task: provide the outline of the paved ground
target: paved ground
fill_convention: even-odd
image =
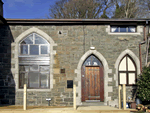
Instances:
[[[28,110],[24,111],[22,106],[18,107],[14,106],[16,107],[12,106],[12,107],[10,106],[8,107],[0,107],[0,113],[21,113],[19,112],[24,113],[44,113],[42,112],[47,113],[129,113],[131,112],[127,111],[120,110],[117,108],[106,106],[84,106],[86,107],[82,106],[83,107],[79,106],[76,111],[75,109],[74,111],[73,107],[60,107],[62,108],[58,107],[60,108],[56,107],[58,108],[52,107],[27,107],[27,109]]]

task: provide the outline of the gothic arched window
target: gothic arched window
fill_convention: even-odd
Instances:
[[[27,84],[27,88],[35,89],[38,88],[49,88],[50,76],[50,53],[49,55],[50,49],[50,45],[48,41],[46,40],[41,36],[35,33],[32,33],[23,39],[19,44],[19,88],[23,88],[23,85],[26,84]]]
[[[134,85],[136,83],[137,73],[136,66],[134,62],[130,56],[129,55],[125,55],[121,61],[119,65],[119,74],[118,72],[119,76],[119,84]]]

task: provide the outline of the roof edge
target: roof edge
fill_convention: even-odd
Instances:
[[[146,22],[147,20],[149,25],[150,23],[150,19],[6,19],[7,23],[10,24],[26,24],[24,23],[33,24],[41,24],[48,23],[53,24],[51,23],[55,24],[54,23],[62,24],[62,23],[64,24],[69,23],[67,24],[71,23],[75,23],[73,24],[78,23],[92,23],[90,24],[95,23],[109,23],[116,22],[114,23],[119,22],[130,22],[139,23],[146,24]]]

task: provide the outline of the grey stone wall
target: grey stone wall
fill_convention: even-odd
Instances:
[[[111,96],[111,100],[119,99],[118,98],[118,87],[116,87],[116,81],[114,80],[115,68],[114,66],[117,59],[121,52],[127,49],[131,50],[139,59],[139,42],[143,41],[143,33],[140,34],[142,35],[110,35],[106,32],[107,26],[103,25],[76,25],[64,26],[66,25],[60,26],[42,25],[36,26],[22,25],[24,26],[18,25],[10,25],[5,32],[8,34],[8,32],[13,35],[11,36],[12,40],[14,40],[22,33],[32,27],[35,27],[43,31],[49,35],[54,41],[57,45],[52,49],[56,50],[56,55],[54,56],[54,60],[55,64],[53,65],[53,69],[58,71],[54,72],[53,75],[53,81],[55,81],[53,84],[53,89],[50,90],[52,91],[28,91],[27,96],[27,104],[30,105],[47,105],[48,103],[45,99],[50,97],[52,100],[50,104],[50,105],[57,106],[72,106],[73,104],[73,94],[72,89],[67,89],[67,79],[72,80],[77,76],[74,72],[75,68],[76,70],[80,59],[90,48],[93,45],[97,51],[101,53],[107,61],[110,70],[111,69],[112,69],[112,73],[108,74],[109,78],[112,78],[112,81],[108,82],[108,86],[112,86],[113,87],[113,91],[107,95]],[[2,63],[6,63],[8,62],[7,58],[9,59],[9,67],[10,65],[10,58],[14,58],[15,53],[11,53],[11,51],[6,51],[10,54],[6,54],[4,49],[1,50],[3,50],[2,57],[1,56]],[[18,105],[22,105],[23,103],[23,92],[19,91],[17,91],[15,97],[15,104]],[[14,76],[15,78],[16,73],[15,68],[15,63],[12,62],[11,65],[12,74],[12,80]],[[143,61],[142,65],[144,66],[145,56],[145,45],[142,45],[142,61]],[[132,94],[131,89],[133,88],[127,87],[127,96]],[[59,71],[61,68],[65,68],[66,72],[65,74],[61,74]],[[5,35],[2,40],[6,40],[7,44],[9,39],[7,35]],[[9,43],[9,48],[10,50],[14,50],[14,45],[13,45],[11,49],[10,48],[10,47],[11,41]],[[3,74],[5,78],[9,74]],[[61,30],[62,34],[57,33]],[[8,92],[7,90],[5,94],[9,93]],[[2,43],[0,47],[3,47]],[[4,57],[8,55],[9,57]],[[4,29],[3,27],[0,29]],[[7,73],[9,72],[7,69]],[[4,85],[4,82],[0,82],[3,83]]]

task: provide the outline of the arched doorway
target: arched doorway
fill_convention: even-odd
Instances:
[[[93,55],[91,55],[86,59],[82,65],[81,70],[81,83],[82,89],[81,87],[82,97],[82,102],[84,102],[88,100],[91,100],[104,101],[104,75],[103,66],[101,62],[97,57],[92,54]]]

